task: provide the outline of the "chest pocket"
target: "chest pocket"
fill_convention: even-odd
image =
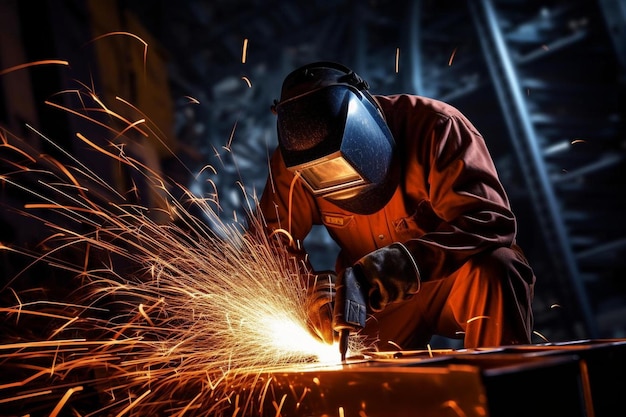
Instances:
[[[323,212],[322,215],[322,222],[327,228],[334,229],[339,229],[348,228],[354,220],[354,216],[335,213],[331,213]]]
[[[399,218],[393,221],[394,230],[400,241],[403,241],[420,237],[425,234],[436,230],[443,221],[442,219],[435,214],[428,200],[423,200],[418,205],[416,210],[410,216]]]

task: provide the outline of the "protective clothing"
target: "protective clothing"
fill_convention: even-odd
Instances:
[[[381,312],[388,304],[408,299],[419,291],[421,282],[420,272],[408,249],[400,243],[393,244],[376,250],[360,259],[352,268],[357,280],[364,286],[364,291],[368,296],[367,300],[369,309],[374,312]]]
[[[377,211],[389,200],[399,179],[399,174],[394,141],[379,107],[367,90],[367,84],[351,70],[338,64],[321,61],[298,69],[287,76],[283,84],[280,101],[272,107],[277,116],[277,126],[279,145],[285,164],[289,170],[300,175],[311,192],[351,212],[367,214]]]
[[[323,224],[341,249],[336,262],[336,272],[351,267],[369,255],[373,270],[385,270],[394,262],[387,262],[378,250],[400,241],[408,250],[420,274],[421,288],[417,294],[391,298],[403,298],[381,311],[369,311],[373,316],[363,331],[374,340],[391,340],[407,349],[435,334],[453,337],[457,334],[464,336],[466,347],[488,346],[529,342],[533,322],[531,306],[535,276],[515,241],[517,228],[516,220],[483,138],[473,125],[456,108],[439,101],[419,96],[403,95],[375,96],[395,141],[402,176],[391,198],[380,210],[366,215],[352,212],[310,192],[309,188],[286,167],[281,152],[274,152],[270,162],[270,175],[259,205],[270,229],[287,226],[294,239],[303,241],[314,224]],[[410,286],[396,290],[410,295],[416,288]],[[436,320],[439,313],[449,319],[445,325]],[[493,320],[476,320],[475,316],[490,316]],[[390,294],[389,285],[378,285]],[[415,275],[412,266],[406,273]],[[393,311],[403,312],[399,318]]]

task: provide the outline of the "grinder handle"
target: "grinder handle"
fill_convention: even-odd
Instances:
[[[346,270],[338,276],[335,285],[336,290],[333,317],[333,329],[339,333],[340,337],[340,351],[343,362],[347,348],[349,334],[357,332],[365,326],[366,318],[366,297],[353,268],[346,268]]]

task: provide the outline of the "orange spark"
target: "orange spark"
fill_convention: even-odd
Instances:
[[[183,96],[188,99],[190,103],[195,104],[200,104],[199,100],[198,100],[195,98],[191,96],[185,95],[187,96]]]
[[[133,122],[120,131],[118,133],[116,137],[117,138],[123,136],[126,132],[140,124],[145,124],[146,120],[144,119],[140,119],[134,122]]]
[[[116,417],[120,417],[125,414],[130,410],[138,403],[149,394],[150,394],[151,390],[147,390],[124,409],[117,414]]]
[[[337,347],[323,344],[308,333],[304,307],[305,288],[294,261],[283,251],[274,251],[277,243],[265,236],[249,235],[234,214],[234,223],[224,223],[218,214],[219,202],[214,181],[214,195],[200,197],[124,153],[124,145],[98,139],[93,131],[74,133],[81,142],[109,162],[122,163],[146,184],[148,191],[158,191],[156,208],[144,202],[130,203],[125,197],[128,191],[99,177],[90,167],[31,126],[26,125],[63,156],[63,162],[15,144],[20,140],[1,131],[0,148],[11,167],[23,167],[21,172],[0,173],[3,186],[16,187],[30,196],[19,210],[51,231],[37,247],[43,252],[23,251],[0,244],[0,249],[30,257],[32,265],[41,263],[78,278],[77,302],[32,301],[32,294],[4,286],[15,294],[14,305],[0,307],[3,322],[19,327],[33,322],[46,324],[44,336],[0,345],[0,355],[21,371],[0,388],[0,404],[16,404],[26,398],[49,402],[53,416],[69,412],[86,416],[70,403],[83,401],[84,391],[98,391],[103,402],[90,415],[105,413],[112,415],[157,415],[161,414],[214,416],[232,405],[239,390],[244,400],[236,399],[236,415],[247,415],[273,402],[279,415],[289,402],[276,396],[270,371],[316,362],[339,362]],[[146,116],[130,122],[114,112],[85,85],[87,91],[67,90],[60,94],[76,94],[75,109],[54,103],[50,105],[112,131],[117,139],[132,129],[164,138]],[[86,114],[91,111],[124,122],[122,128],[114,128]],[[152,220],[150,214],[166,206],[177,222]],[[22,172],[32,175],[38,188],[31,189],[19,181]],[[200,219],[188,211],[187,203],[202,211]],[[303,401],[308,391],[294,392],[295,400]],[[65,257],[66,250],[78,250],[78,257]],[[252,390],[262,390],[262,397],[251,396]],[[201,171],[218,172],[207,164]],[[227,144],[231,148],[236,122]],[[173,196],[170,186],[185,199]],[[289,335],[289,343],[277,336]],[[54,222],[60,215],[64,222]],[[118,270],[120,258],[124,268]],[[251,216],[250,221],[262,223]]]
[[[188,172],[191,173],[188,167],[184,165],[177,154],[169,147],[164,139],[166,136],[158,127],[158,126],[152,123],[155,127],[157,131],[153,131],[149,126],[148,128],[153,134],[162,146],[173,156],[180,162],[182,167]],[[135,106],[130,103],[122,98],[116,95],[115,99],[122,102],[127,105],[140,114],[145,118],[141,120],[149,119],[148,117]],[[149,135],[145,135],[146,137]]]
[[[245,38],[243,41],[242,54],[242,63],[246,63],[247,56],[248,42],[248,38]]]
[[[444,401],[443,407],[449,408],[453,410],[456,414],[457,416],[462,417],[466,417],[467,415],[461,408],[458,403],[458,402],[453,400],[449,400],[445,402]]]
[[[51,390],[47,390],[45,391],[41,391],[22,395],[16,396],[9,398],[0,398],[0,404],[16,401],[19,401],[39,396],[43,396],[48,395],[53,391]]]
[[[109,157],[125,164],[130,164],[128,160],[112,153],[107,151],[90,140],[85,137],[82,133],[78,132],[76,136],[90,146],[96,150]]]
[[[234,137],[238,122],[237,120],[236,120],[231,130],[231,131],[227,145],[224,147],[223,148],[228,151],[232,150],[231,149],[232,142]]]
[[[537,331],[533,331],[533,334],[535,334],[544,340],[544,341],[549,342],[549,340],[543,335],[539,332]]]
[[[85,119],[106,129],[117,133],[117,130],[113,128],[109,125],[105,123],[98,121],[93,118],[74,110],[56,103],[52,102],[46,100],[44,103],[51,106],[62,110]],[[123,122],[130,125],[132,123],[120,115],[105,108],[100,109],[98,108],[96,109],[90,109],[99,112],[103,112],[106,114],[110,115]],[[140,134],[147,137],[147,134],[133,125]],[[95,96],[92,97],[95,99]]]
[[[139,305],[139,311],[140,313],[146,320],[150,325],[150,326],[154,327],[155,326],[151,319],[150,318],[146,313],[144,310],[144,306],[141,302]]]
[[[393,341],[390,340],[386,342],[394,346],[399,350],[402,350],[402,347],[398,344]]]
[[[457,48],[454,48],[454,50],[452,52],[448,62],[448,66],[451,66],[457,51]]]
[[[242,80],[244,80],[250,89],[252,87],[251,84],[251,83],[248,77],[244,76],[242,76]]]
[[[399,64],[400,52],[400,48],[396,48],[395,63],[395,73],[398,73],[399,71]]]
[[[1,76],[10,72],[15,71],[34,66],[55,64],[53,65],[62,65],[67,66],[69,65],[68,61],[60,60],[41,60],[38,61],[17,65],[0,71],[0,76]]]
[[[79,392],[83,390],[82,386],[72,388],[68,389],[62,398],[50,414],[50,417],[56,417],[59,413],[70,397],[74,392]]]
[[[479,315],[481,316],[476,316],[469,319],[468,319],[466,323],[470,324],[469,323],[479,319],[489,319],[489,316]]]
[[[279,404],[277,404],[274,400],[273,403],[276,410],[276,417],[280,417],[282,415],[281,412],[285,400],[287,396],[287,394],[283,394],[283,395]]]
[[[1,147],[5,147],[14,151],[18,153],[24,157],[30,160],[31,164],[36,162],[35,158],[30,155],[26,152],[13,145],[9,144],[5,132],[0,132],[0,140],[1,138],[2,142],[0,145]]]
[[[145,74],[147,58],[148,43],[138,36],[132,33],[123,31],[117,31],[115,32],[110,32],[96,37],[90,42],[93,42],[106,37],[118,35],[128,36],[133,38],[137,40],[144,45],[143,61],[144,65],[144,76]]]

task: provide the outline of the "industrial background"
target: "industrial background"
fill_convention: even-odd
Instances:
[[[167,142],[141,142],[129,139],[128,148],[152,167],[181,182],[199,195],[212,192],[207,177],[217,185],[224,217],[242,214],[245,198],[238,183],[243,184],[250,197],[264,187],[268,154],[276,145],[275,121],[269,106],[278,96],[283,77],[295,67],[315,60],[336,60],[350,67],[369,81],[373,93],[416,93],[449,102],[465,113],[485,136],[520,223],[519,240],[536,272],[535,329],[549,341],[626,337],[626,206],[624,173],[626,150],[626,2],[619,0],[449,0],[312,0],[308,1],[250,0],[90,0],[0,0],[0,128],[21,135],[44,152],[52,152],[26,125],[34,126],[114,182],[129,180],[77,145],[74,132],[90,130],[90,125],[44,103],[60,91],[89,87],[113,107],[117,96],[133,104],[161,128]],[[39,229],[6,207],[19,206],[21,195],[2,190],[1,242],[29,246],[42,239]],[[316,267],[324,269],[333,265],[336,247],[322,229],[316,229],[306,242]],[[38,66],[2,73],[4,69],[44,59],[68,60],[69,66]],[[1,270],[4,279],[20,269],[18,262],[3,252]],[[202,168],[208,164],[217,168],[217,176]]]

